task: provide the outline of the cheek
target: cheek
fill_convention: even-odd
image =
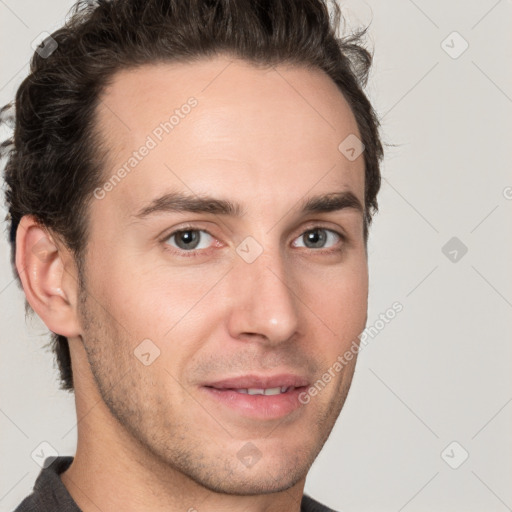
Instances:
[[[368,295],[368,270],[366,260],[358,251],[343,260],[329,267],[315,269],[311,267],[300,269],[297,275],[297,284],[306,291],[310,298],[311,304],[322,304],[323,311],[336,312],[344,316],[357,317],[359,311],[365,313]]]
[[[150,269],[126,261],[107,272],[95,277],[99,301],[115,320],[119,334],[125,338],[132,353],[144,340],[150,340],[158,349],[146,341],[147,348],[158,352],[157,367],[162,366],[171,370],[173,374],[183,367],[188,359],[192,357],[208,337],[220,314],[220,301],[211,299],[217,295],[211,292],[219,278],[214,270],[208,273],[184,268],[171,269],[154,267]],[[170,375],[163,373],[163,379],[168,379]]]
[[[331,358],[343,352],[363,332],[367,318],[368,296],[368,273],[366,263],[361,260],[354,260],[354,264],[340,267],[321,280],[310,279],[307,286],[309,299],[305,304],[312,304],[311,309],[321,322],[321,332],[325,332],[322,343],[329,353]]]
[[[366,318],[368,301],[368,274],[366,266],[360,268],[356,268],[344,278],[344,285],[340,291],[340,300],[339,305],[345,319],[352,319],[351,324],[358,325],[362,322],[366,322]]]

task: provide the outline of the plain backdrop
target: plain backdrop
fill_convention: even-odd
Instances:
[[[341,1],[350,28],[370,23],[368,45],[374,49],[375,63],[367,91],[381,119],[383,140],[389,144],[382,168],[383,182],[379,198],[380,212],[374,221],[369,244],[370,292],[368,325],[372,325],[398,300],[404,307],[361,351],[351,391],[336,426],[308,476],[305,492],[338,511],[512,511],[512,350],[511,346],[512,308],[512,177],[511,170],[512,100],[512,2],[508,0],[431,0]],[[36,318],[25,321],[24,298],[11,273],[3,200],[1,216],[4,235],[0,242],[0,390],[0,511],[10,511],[29,493],[40,470],[30,454],[44,440],[63,454],[75,455],[76,425],[73,395],[58,390],[57,373],[52,354],[42,348],[48,340],[46,327]],[[59,27],[72,1],[0,0],[0,104],[9,102],[28,71],[32,40]]]

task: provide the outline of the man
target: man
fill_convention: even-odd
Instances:
[[[48,458],[31,495],[15,510],[118,511],[320,511],[328,509],[303,493],[306,476],[331,431],[347,397],[357,357],[342,358],[366,326],[368,279],[366,246],[371,218],[377,207],[382,152],[376,116],[362,89],[372,59],[354,37],[336,41],[340,10],[333,4],[331,21],[327,5],[319,0],[216,0],[115,0],[79,4],[73,17],[35,52],[30,73],[17,92],[15,130],[5,173],[15,268],[29,304],[51,330],[64,388],[75,392],[78,423],[78,444],[75,457]]]

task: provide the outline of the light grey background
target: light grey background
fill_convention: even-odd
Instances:
[[[512,123],[512,2],[508,0],[436,1],[417,0],[359,1],[341,2],[350,26],[371,22],[368,42],[375,48],[375,67],[367,90],[381,118],[383,139],[390,144],[383,167],[380,209],[371,233],[369,255],[371,284],[368,326],[398,300],[404,309],[362,349],[349,397],[331,436],[308,476],[306,492],[339,511],[512,511],[512,350],[510,340],[512,304],[512,216],[511,131]],[[36,319],[25,322],[22,293],[12,278],[6,234],[0,242],[1,387],[0,408],[0,511],[11,511],[30,491],[40,469],[30,456],[41,441],[47,441],[62,454],[75,455],[76,434],[73,396],[58,390],[53,356],[42,348],[48,339],[44,325]],[[62,21],[72,1],[0,0],[0,104],[8,102],[27,73],[32,41],[43,31],[52,32]],[[441,248],[454,236],[469,249],[464,256],[458,247]],[[463,460],[466,451],[470,457],[456,469],[451,468]],[[456,59],[466,40],[470,46]]]

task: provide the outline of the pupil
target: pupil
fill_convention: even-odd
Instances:
[[[184,241],[184,247],[181,247],[186,249],[191,247],[191,243],[196,242],[196,243],[193,248],[197,245],[198,238],[198,234],[197,232],[192,230],[187,230],[189,231],[182,231],[179,237],[178,238],[179,241]]]
[[[325,242],[326,236],[324,232],[324,231],[317,229],[310,231],[308,235],[307,234],[308,242],[312,242],[315,247],[319,245],[322,245],[323,242]],[[316,241],[314,240],[317,239]]]

